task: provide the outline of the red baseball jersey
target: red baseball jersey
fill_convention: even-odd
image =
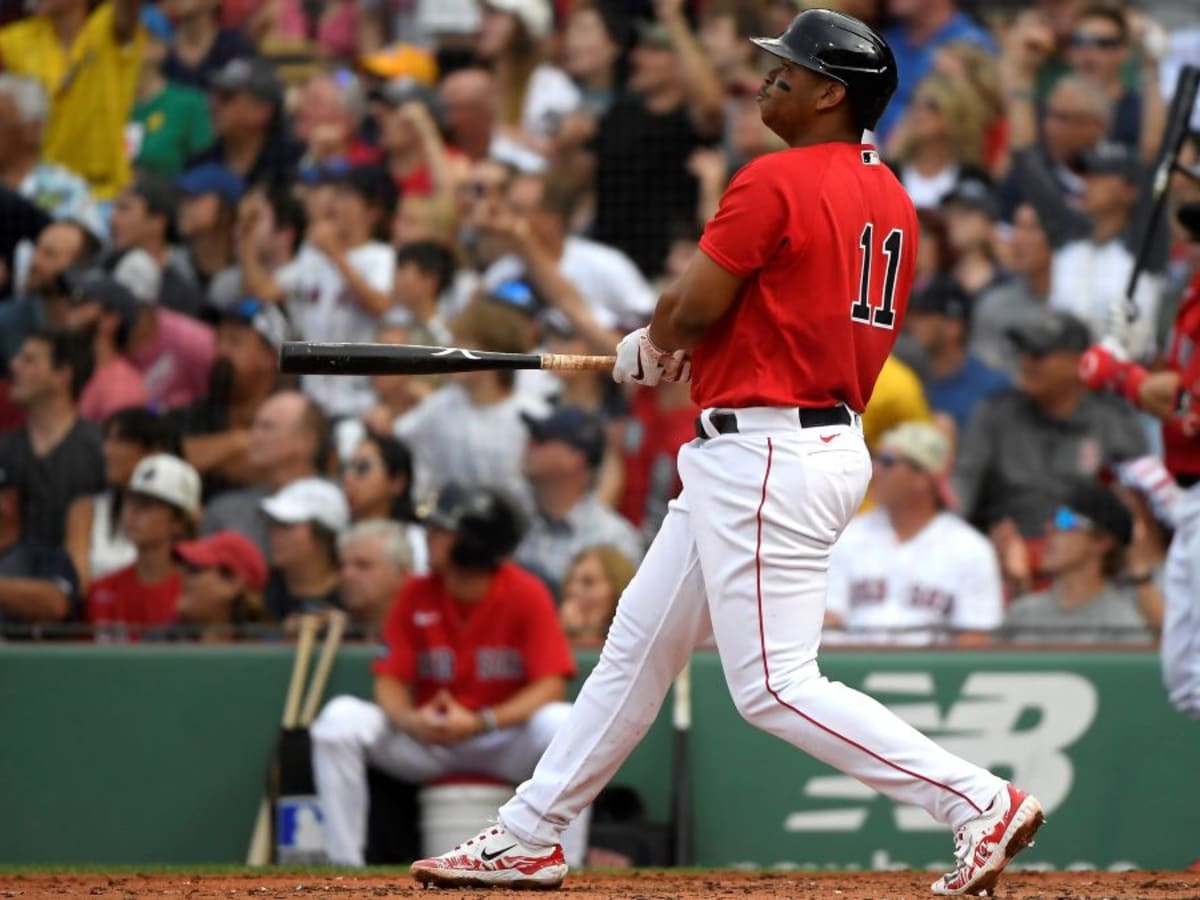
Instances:
[[[154,584],[144,584],[138,579],[135,566],[129,566],[97,580],[92,585],[86,600],[86,610],[89,622],[93,624],[98,641],[136,639],[143,629],[165,626],[175,622],[177,605],[182,584],[180,574],[174,570],[168,578]]]
[[[529,683],[548,676],[573,677],[575,670],[573,657],[559,622],[552,597],[541,580],[513,563],[501,564],[484,598],[470,606],[461,604],[448,594],[439,575],[411,578],[393,604],[384,629],[384,654],[373,664],[373,674],[391,676],[411,686],[415,705],[423,705],[444,688],[469,709],[475,710],[501,704]]]
[[[771,153],[749,163],[733,178],[700,242],[700,250],[725,269],[746,279],[733,306],[693,350],[693,398],[702,407],[790,406],[821,407],[841,402],[861,413],[900,330],[913,279],[918,237],[917,216],[908,195],[872,146],[835,142]]]
[[[1194,275],[1183,298],[1174,325],[1167,351],[1167,365],[1181,375],[1181,386],[1189,395],[1187,408],[1163,423],[1164,462],[1169,471],[1176,476],[1200,476],[1200,269]]]

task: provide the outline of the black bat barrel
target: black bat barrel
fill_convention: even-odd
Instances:
[[[286,342],[280,350],[280,371],[291,374],[366,375],[387,374],[439,374],[470,371],[541,368],[539,355],[488,352],[457,348],[361,343]]]

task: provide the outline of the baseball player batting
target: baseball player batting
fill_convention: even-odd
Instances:
[[[1044,817],[1037,799],[938,746],[870,697],[822,677],[818,662],[830,549],[862,502],[872,470],[859,419],[901,326],[913,276],[918,228],[914,209],[901,185],[861,134],[874,126],[897,87],[896,62],[886,42],[855,18],[822,9],[799,14],[779,38],[756,38],[753,43],[777,59],[757,95],[762,119],[791,148],[753,160],[733,178],[688,270],[661,295],[650,325],[628,335],[618,344],[614,379],[645,385],[691,379],[693,398],[702,410],[695,439],[678,452],[682,489],[620,604],[598,665],[529,780],[499,812],[499,823],[444,854],[412,865],[418,881],[443,886],[555,887],[567,872],[559,837],[617,770],[654,721],[672,681],[698,644],[714,637],[732,698],[743,718],[901,803],[918,805],[955,831],[955,868],[931,886],[938,895],[990,892],[1010,858],[1031,842]]]

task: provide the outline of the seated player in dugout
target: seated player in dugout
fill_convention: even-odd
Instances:
[[[450,774],[478,774],[516,785],[526,779],[571,709],[564,701],[567,682],[575,673],[574,661],[558,621],[552,598],[539,580],[509,560],[525,528],[520,512],[511,501],[492,489],[446,485],[427,519],[430,575],[411,578],[394,602],[384,629],[382,655],[374,662],[375,703],[347,695],[329,701],[311,728],[313,771],[325,818],[326,854],[337,865],[363,866],[367,834],[368,764],[398,779],[421,785]],[[565,855],[580,864],[586,850],[587,814],[578,818],[564,838]]]

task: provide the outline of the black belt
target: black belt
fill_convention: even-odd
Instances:
[[[1174,477],[1180,488],[1187,489],[1200,482],[1200,474],[1179,474]]]
[[[842,426],[852,425],[852,415],[844,405],[817,408],[800,408],[798,418],[800,427],[805,428]],[[736,412],[729,412],[714,412],[710,414],[709,421],[713,429],[719,434],[739,433]],[[695,430],[698,438],[707,439],[708,435],[701,417],[695,420]]]

